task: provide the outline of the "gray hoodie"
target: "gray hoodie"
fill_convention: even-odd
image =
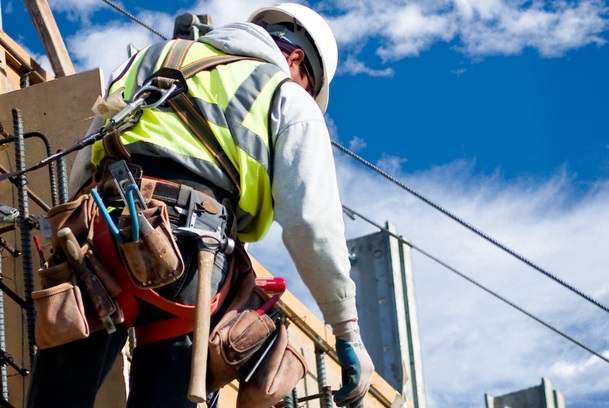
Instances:
[[[355,286],[349,275],[350,266],[344,234],[344,227],[329,134],[322,114],[314,100],[304,89],[295,83],[289,82],[282,86],[271,110],[271,121],[270,125],[274,148],[272,189],[275,219],[282,227],[282,237],[301,277],[321,309],[326,323],[334,324],[357,317],[355,302]],[[289,75],[289,68],[285,59],[267,32],[258,26],[248,23],[237,23],[215,29],[199,40],[230,54],[258,57],[278,66]],[[71,186],[78,186],[85,174],[90,174],[90,149],[79,153],[71,173]]]

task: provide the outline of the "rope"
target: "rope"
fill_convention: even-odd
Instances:
[[[153,33],[165,40],[168,40],[168,38],[145,23],[133,15],[109,0],[100,0],[107,4],[122,14],[135,22],[139,24]]]
[[[600,354],[559,330],[518,306],[514,303],[471,278],[442,261],[438,258],[432,255],[401,237],[392,232],[353,210],[343,205],[344,212],[351,217],[356,216],[374,226],[380,230],[396,239],[401,243],[406,245],[439,264],[498,299],[561,336],[604,361],[609,363],[609,359]]]
[[[381,175],[400,187],[426,203],[481,237],[504,251],[529,266],[566,288],[603,310],[609,313],[609,308],[603,304],[561,279],[547,271],[521,255],[499,242],[480,230],[450,212],[406,185],[351,151],[334,141],[330,142],[337,148],[353,158]]]

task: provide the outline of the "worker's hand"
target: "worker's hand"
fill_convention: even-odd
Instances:
[[[374,367],[370,357],[367,352],[361,339],[359,327],[356,321],[348,321],[333,325],[333,329],[336,339],[336,349],[338,357],[342,370],[342,376],[343,386],[334,396],[335,403],[339,406],[348,406],[352,407],[361,406],[361,403],[369,388],[371,376],[374,370]]]

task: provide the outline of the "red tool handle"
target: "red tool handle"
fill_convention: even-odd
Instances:
[[[277,277],[271,278],[256,278],[255,281],[257,287],[262,290],[266,292],[279,292],[283,293],[286,289],[286,283],[284,279]]]
[[[259,315],[266,314],[275,304],[279,299],[286,289],[286,284],[284,278],[273,277],[275,278],[255,278],[256,287],[268,293],[273,293],[275,294],[256,310]]]

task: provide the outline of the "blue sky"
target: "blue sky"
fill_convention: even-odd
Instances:
[[[326,118],[334,138],[392,175],[604,304],[609,304],[608,264],[609,196],[609,31],[609,10],[603,1],[430,0],[426,1],[336,0],[312,3],[314,8],[327,16],[339,40],[340,61]],[[499,395],[540,384],[541,376],[548,377],[556,389],[562,392],[569,408],[605,407],[609,398],[609,365],[575,346],[414,252],[413,257],[428,407],[481,407],[484,393]],[[427,206],[335,151],[339,182],[344,203],[380,223],[390,220],[413,242],[609,358],[608,316],[490,245]],[[95,0],[75,1],[49,1],[78,71],[101,66],[107,74],[125,58],[128,41],[140,48],[159,38]],[[169,37],[175,14],[187,11],[210,13],[218,25],[246,18],[253,9],[273,1],[194,1],[149,2],[122,1],[122,6]],[[1,0],[4,30],[44,63],[44,51],[21,1]],[[261,243],[252,247],[255,255],[270,271],[283,271],[292,281],[290,288],[311,304],[280,242],[280,230],[275,226]],[[345,218],[348,238],[376,232],[372,226]]]

